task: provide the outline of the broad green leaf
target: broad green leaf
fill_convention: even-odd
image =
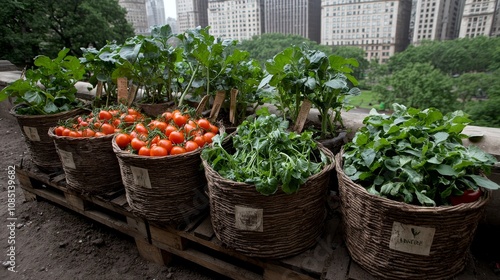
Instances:
[[[449,134],[445,132],[439,132],[435,134],[434,133],[434,138],[436,143],[438,143],[443,142],[447,140],[449,136]]]
[[[426,206],[436,206],[436,205],[435,201],[428,197],[424,194],[420,192],[417,190],[415,190],[415,193],[419,202],[423,205]]]
[[[481,176],[475,175],[469,175],[466,177],[469,177],[474,180],[474,181],[477,185],[488,189],[495,190],[496,190],[500,189],[500,186],[487,178]]]
[[[440,164],[436,166],[435,169],[437,171],[442,175],[447,176],[456,176],[459,174],[449,165],[444,164]]]
[[[372,149],[368,149],[364,151],[363,151],[361,155],[365,163],[365,166],[369,167],[373,162],[376,156],[376,152]]]

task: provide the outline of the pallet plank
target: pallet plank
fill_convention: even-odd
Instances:
[[[161,229],[158,227],[150,224],[150,231],[152,244],[162,248],[166,247],[171,248],[178,250],[184,250],[187,243],[187,240],[176,234],[165,229]]]
[[[204,219],[204,220],[194,231],[194,235],[205,240],[211,240],[214,235],[215,235],[212,225],[210,216],[209,216]]]
[[[167,251],[159,249],[158,247],[154,246],[147,242],[141,239],[135,239],[135,240],[137,248],[141,257],[149,261],[162,265],[168,265],[173,258],[172,254],[167,252]]]
[[[265,270],[264,273],[264,280],[312,280],[315,279],[311,277],[292,270],[288,269],[287,268],[275,265],[268,265]]]

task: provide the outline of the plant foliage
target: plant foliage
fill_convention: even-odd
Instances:
[[[365,187],[369,193],[412,204],[419,204],[425,206],[448,205],[450,195],[461,195],[463,191],[469,189],[476,190],[479,186],[490,189],[496,189],[500,188],[497,184],[484,177],[480,176],[483,172],[488,174],[496,159],[475,146],[464,147],[462,140],[465,136],[461,133],[463,129],[470,121],[467,115],[461,111],[457,111],[443,115],[439,110],[432,108],[421,110],[394,104],[394,113],[390,116],[377,113],[373,110],[363,121],[365,125],[355,135],[352,141],[344,146],[344,172],[354,181]]]

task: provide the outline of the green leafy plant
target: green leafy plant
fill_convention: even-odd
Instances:
[[[443,115],[439,110],[432,108],[421,110],[393,104],[394,113],[390,115],[379,114],[374,110],[362,121],[365,125],[355,135],[352,141],[344,146],[344,172],[355,182],[365,187],[369,193],[412,204],[419,204],[425,206],[450,205],[450,197],[462,195],[466,190],[476,190],[478,186],[489,189],[498,189],[500,186],[485,177],[479,175],[489,173],[496,159],[475,146],[463,146],[462,139],[467,136],[462,134],[462,130],[470,121],[462,111],[457,111]]]
[[[73,109],[82,104],[76,98],[77,89],[75,87],[76,82],[82,79],[85,72],[84,66],[80,62],[78,58],[70,55],[67,55],[70,49],[64,48],[59,52],[57,57],[53,59],[43,55],[35,57],[34,62],[35,68],[29,69],[25,72],[25,77],[17,80],[3,89],[0,93],[0,101],[4,100],[9,97],[14,98],[16,104],[26,104],[17,109],[17,114],[30,115],[40,115],[53,114]]]
[[[336,135],[336,125],[343,127],[340,111],[352,108],[346,103],[345,97],[349,95],[358,95],[361,91],[355,87],[358,82],[352,74],[352,67],[358,67],[356,59],[347,59],[340,56],[332,55],[328,56],[322,51],[309,49],[305,47],[292,46],[279,53],[266,63],[267,74],[260,84],[258,89],[271,90],[272,94],[266,97],[278,108],[286,118],[296,121],[303,100],[308,99],[319,111],[321,122],[321,139]]]
[[[312,133],[306,132],[299,134],[288,131],[288,122],[282,118],[262,112],[257,118],[244,120],[237,129],[236,134],[232,137],[234,153],[225,149],[222,142],[223,138],[219,135],[213,138],[213,145],[202,150],[202,157],[222,176],[231,180],[255,185],[257,191],[265,195],[272,195],[280,188],[287,194],[296,193],[309,177],[319,172],[327,164],[329,160],[321,151],[317,149],[317,145],[312,138]]]

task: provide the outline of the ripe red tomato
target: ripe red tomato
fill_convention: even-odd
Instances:
[[[105,110],[101,110],[99,113],[99,119],[102,120],[110,120],[114,117],[113,116],[110,112]]]
[[[76,131],[70,131],[69,135],[67,136],[72,137],[77,138],[82,136]]]
[[[142,134],[140,133],[144,134],[148,134],[148,130],[144,124],[142,123],[137,123],[135,129],[136,132]]]
[[[468,203],[473,202],[477,200],[481,197],[482,193],[481,189],[479,188],[476,190],[471,190],[469,189],[465,190],[461,196],[450,196],[450,201],[452,205],[457,205],[463,203]]]
[[[165,135],[168,137],[169,136],[171,132],[176,131],[177,129],[176,127],[172,125],[168,125],[166,129],[165,130]]]
[[[155,125],[155,129],[156,128],[163,132],[164,131],[165,131],[168,125],[166,122],[158,121],[157,121]]]
[[[54,129],[54,133],[58,136],[63,136],[64,127],[62,126],[58,126]]]
[[[91,137],[95,136],[95,133],[97,133],[93,130],[89,128],[86,129],[82,131],[83,135],[83,137]]]
[[[173,146],[171,151],[170,152],[171,155],[174,155],[186,153],[186,149],[180,146]]]
[[[180,114],[175,114],[173,117],[173,119],[176,125],[180,127],[187,123],[187,117],[186,117],[179,113]]]
[[[216,135],[212,132],[207,132],[204,134],[204,138],[207,144],[208,142],[209,144],[212,143],[212,138]]]
[[[115,128],[114,126],[110,124],[105,123],[103,124],[102,124],[100,129],[102,130],[100,131],[106,135],[114,134],[115,132]]]
[[[199,147],[203,147],[206,143],[206,142],[203,135],[198,135],[193,138],[193,141],[197,143]]]
[[[195,150],[199,148],[199,145],[194,141],[190,140],[185,143],[185,146],[186,152],[190,152]]]
[[[131,141],[130,137],[126,134],[122,133],[120,133],[116,135],[115,140],[117,144],[121,149],[125,149],[130,143]]]
[[[66,128],[64,128],[62,134],[62,136],[69,136],[69,135],[71,131],[70,129]]]
[[[143,141],[137,138],[133,138],[130,143],[132,147],[134,150],[139,151],[141,147],[146,146],[146,143]]]
[[[218,127],[212,124],[210,125],[210,129],[209,131],[215,134],[217,134],[219,130]]]
[[[210,129],[210,125],[211,125],[209,121],[206,119],[205,119],[202,118],[197,121],[198,126],[202,128],[206,131],[209,131]]]
[[[165,147],[157,146],[153,146],[150,150],[150,155],[153,156],[167,156],[168,154],[167,149],[163,148]]]
[[[166,139],[161,139],[161,140],[157,142],[159,143],[157,145],[162,147],[166,149],[169,154],[171,150],[173,146],[173,145],[171,141]]]
[[[172,143],[177,144],[183,143],[185,139],[183,133],[179,131],[175,131],[171,132],[169,136],[168,136],[170,141],[172,141]]]
[[[150,148],[149,148],[145,146],[144,146],[140,148],[138,152],[138,155],[145,156],[150,156],[151,153]]]

